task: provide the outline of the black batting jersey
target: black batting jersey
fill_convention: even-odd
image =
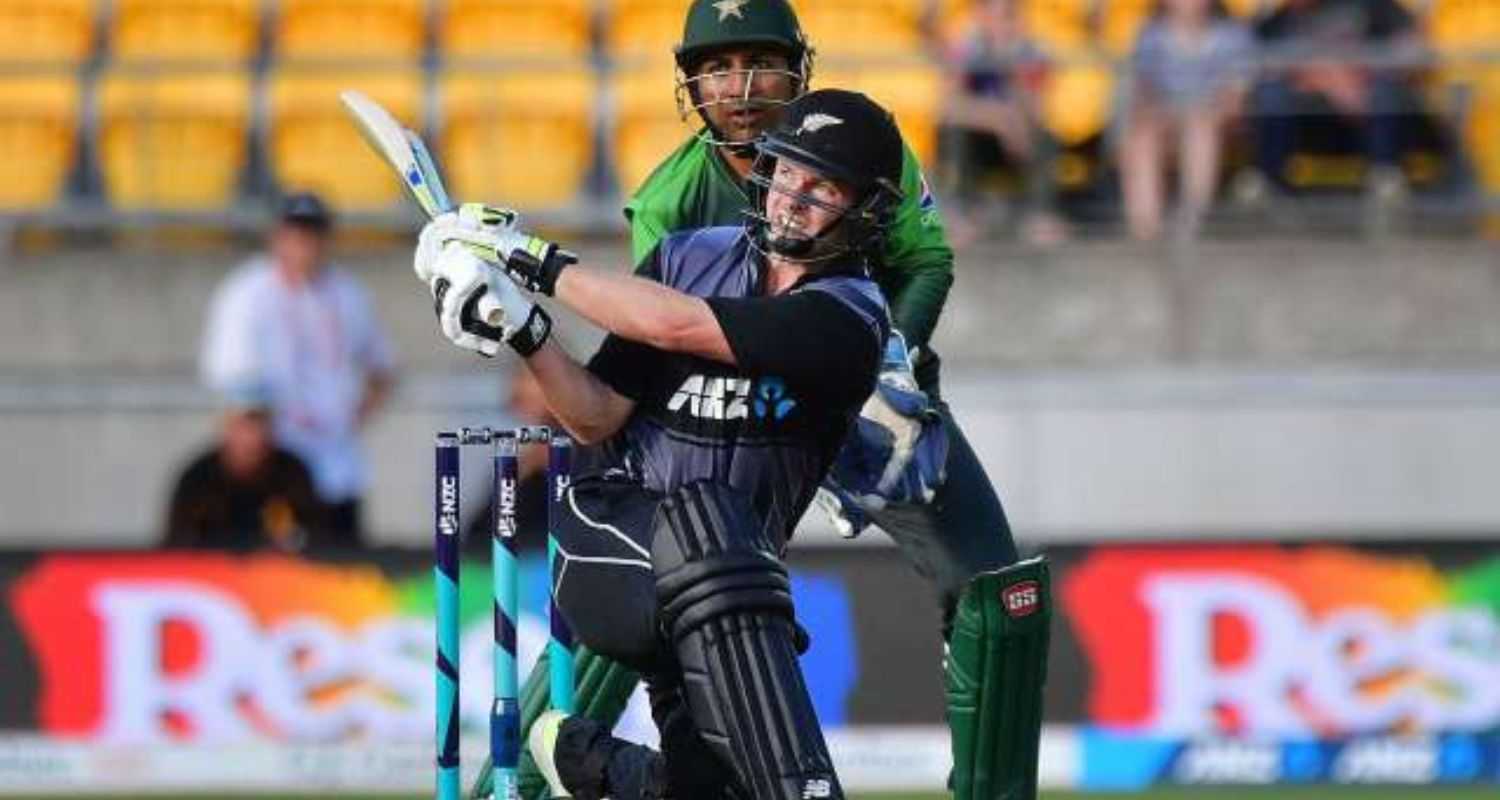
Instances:
[[[764,260],[741,227],[715,227],[680,232],[664,238],[643,264],[642,274],[682,292],[705,298],[722,328],[738,365],[731,365],[688,354],[669,352],[610,335],[588,365],[591,372],[638,405],[624,427],[601,447],[607,465],[623,467],[654,491],[670,492],[687,483],[703,479],[727,483],[750,496],[774,542],[784,543],[807,507],[863,402],[874,389],[882,350],[890,327],[888,310],[877,287],[857,261],[831,265],[805,277],[783,294],[763,297]]]

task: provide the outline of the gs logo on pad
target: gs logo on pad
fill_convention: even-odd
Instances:
[[[1027,580],[1006,587],[1001,590],[1001,600],[1002,606],[1008,615],[1013,618],[1019,618],[1031,615],[1040,609],[1040,588],[1037,581]]]

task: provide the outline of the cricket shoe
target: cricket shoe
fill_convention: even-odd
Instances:
[[[548,710],[538,717],[531,727],[528,738],[528,749],[539,771],[548,785],[549,798],[572,798],[571,794],[562,781],[557,764],[558,743],[563,724],[569,716],[558,710]]]

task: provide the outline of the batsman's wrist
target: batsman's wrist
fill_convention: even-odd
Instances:
[[[506,268],[514,275],[521,276],[528,290],[550,296],[554,294],[557,279],[563,269],[577,261],[576,256],[553,243],[538,237],[527,236],[525,240],[511,250],[505,261]]]
[[[511,335],[506,341],[521,358],[528,358],[539,350],[550,336],[552,325],[550,315],[540,306],[534,305],[524,324]]]

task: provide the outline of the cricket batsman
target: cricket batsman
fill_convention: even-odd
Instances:
[[[941,609],[947,707],[954,762],[950,783],[956,800],[1018,800],[1035,797],[1050,606],[1048,569],[1041,559],[1020,562],[1001,501],[939,392],[939,359],[928,343],[953,280],[953,257],[941,220],[915,156],[904,145],[899,184],[902,194],[880,249],[869,261],[870,271],[892,311],[895,330],[876,390],[869,398],[818,504],[835,508],[841,532],[854,537],[870,519],[891,536],[914,567],[932,585]],[[636,263],[649,272],[652,252],[672,232],[718,225],[736,225],[752,210],[755,138],[780,123],[787,104],[809,91],[814,55],[787,0],[692,0],[676,54],[678,110],[699,116],[703,126],[656,169],[625,206]],[[638,679],[627,667],[581,648],[577,661],[579,711],[608,726],[618,721]],[[546,709],[547,683],[545,669],[533,671],[522,692],[523,727]],[[522,786],[528,800],[544,797],[541,778],[523,757]],[[475,798],[491,794],[491,771],[485,768],[473,790]]]
[[[900,194],[902,142],[892,117],[862,94],[829,90],[803,95],[785,111],[783,127],[761,139],[747,189],[754,198],[749,223],[676,232],[658,240],[633,276],[590,270],[556,245],[525,233],[512,212],[475,205],[441,216],[424,229],[415,260],[416,273],[432,293],[443,333],[457,345],[491,356],[509,345],[536,379],[554,416],[599,462],[579,471],[566,492],[553,576],[555,603],[596,659],[608,658],[644,678],[662,737],[663,754],[613,739],[609,728],[584,716],[545,715],[530,729],[529,749],[553,797],[796,800],[843,797],[797,658],[807,639],[796,622],[782,553],[876,381],[890,324],[887,307],[865,264],[879,248]],[[552,323],[531,295],[548,295],[610,333],[587,365],[579,364],[548,337]],[[499,301],[504,320],[493,327],[478,316],[479,300],[487,294]]]

